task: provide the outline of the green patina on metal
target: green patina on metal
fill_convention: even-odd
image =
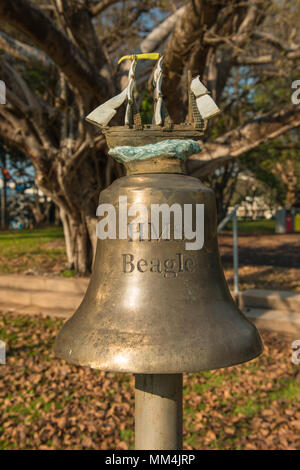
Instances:
[[[130,162],[136,160],[144,160],[162,155],[166,155],[177,158],[182,160],[186,160],[188,156],[201,151],[200,145],[195,141],[190,139],[186,140],[176,139],[168,139],[155,143],[137,147],[131,146],[118,146],[110,149],[109,154],[118,161],[124,163]]]

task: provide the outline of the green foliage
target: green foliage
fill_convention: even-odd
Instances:
[[[298,202],[296,205],[300,203],[300,161],[299,154],[300,144],[298,131],[291,131],[291,132],[271,141],[264,143],[247,153],[238,158],[241,169],[249,169],[257,179],[267,185],[273,194],[275,201],[279,204],[284,206],[287,202],[287,180],[290,181],[290,173],[288,176],[287,171],[292,172],[296,180],[294,189]]]
[[[46,91],[48,87],[47,85],[53,85],[49,77],[49,73],[45,70],[39,67],[35,67],[31,66],[31,67],[26,66],[23,71],[22,75],[24,79],[32,90],[36,92],[40,96]]]
[[[74,277],[75,275],[75,270],[65,270],[62,272],[62,276],[67,278]]]
[[[146,88],[141,104],[140,111],[143,123],[146,124],[150,124],[152,123],[153,115],[153,98],[150,94],[148,90]]]

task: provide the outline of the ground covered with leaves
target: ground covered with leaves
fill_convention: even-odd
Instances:
[[[54,339],[62,321],[47,317],[23,316],[7,312],[0,312],[0,338],[7,343],[7,365],[0,365],[0,449],[132,449],[134,440],[134,384],[132,375],[107,373],[69,365],[55,358],[52,347]],[[246,364],[216,371],[184,375],[184,449],[300,449],[300,365],[291,364],[291,341],[299,338],[289,338],[269,333],[263,335],[265,346],[264,355]]]
[[[239,284],[240,290],[253,289],[251,288],[282,290],[287,290],[300,291],[300,234],[250,234],[243,232],[239,234],[238,242],[239,270]],[[219,237],[219,244],[222,261],[227,281],[232,288],[233,285],[233,272],[232,235],[228,233],[222,233]]]

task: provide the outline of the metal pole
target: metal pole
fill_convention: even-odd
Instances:
[[[5,169],[6,165],[6,159],[5,155],[2,155],[2,179],[1,198],[1,227],[4,231],[6,228],[6,181],[3,171]]]
[[[234,275],[234,295],[238,295],[239,291],[239,287],[238,266],[238,227],[236,211],[233,216],[233,255]]]
[[[135,374],[135,450],[178,450],[182,449],[182,374]]]

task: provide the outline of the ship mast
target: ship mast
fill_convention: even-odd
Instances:
[[[163,123],[162,109],[163,97],[161,88],[163,75],[162,69],[162,65],[163,57],[160,57],[156,66],[153,77],[154,93],[154,123],[157,125],[162,125]]]
[[[125,115],[125,125],[131,127],[133,123],[134,117],[133,119],[135,108],[134,90],[135,80],[135,72],[137,63],[137,59],[134,55],[132,61],[128,76],[127,97],[127,103]]]
[[[162,64],[163,62],[163,56],[161,56],[158,61],[153,75],[154,95],[154,112],[153,121],[155,125],[160,126],[168,127],[172,127],[172,122],[169,115],[165,104],[163,100],[162,86],[163,72]]]

